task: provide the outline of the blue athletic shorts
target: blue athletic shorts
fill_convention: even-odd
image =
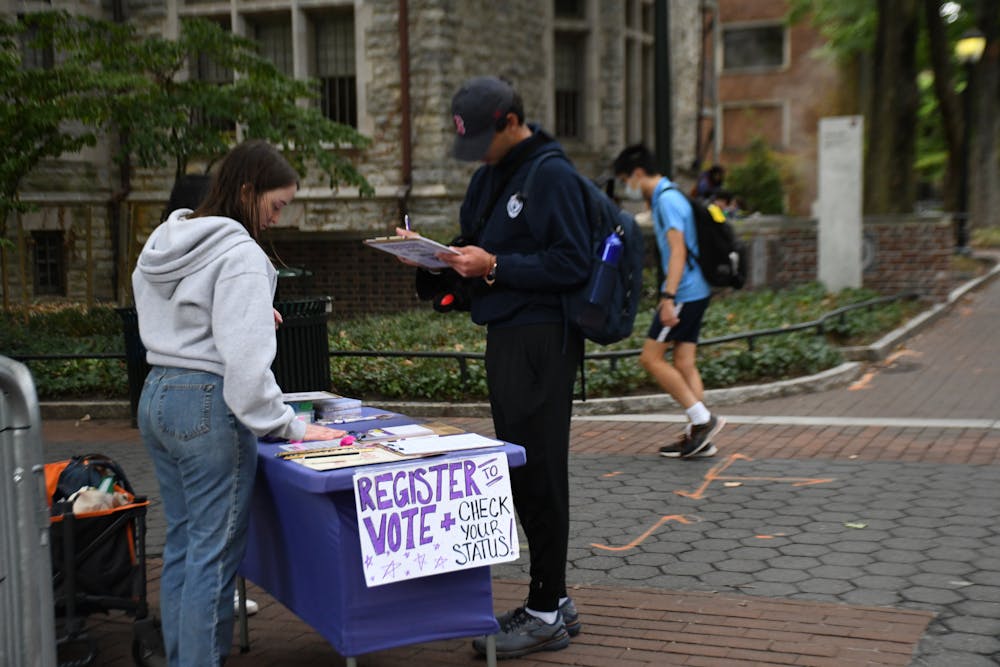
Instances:
[[[708,297],[703,299],[686,303],[676,303],[675,307],[680,321],[674,327],[664,327],[661,322],[658,308],[653,314],[652,322],[647,334],[648,338],[660,342],[672,341],[697,343],[698,341],[703,317],[712,297]]]

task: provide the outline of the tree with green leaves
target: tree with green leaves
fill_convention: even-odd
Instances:
[[[89,20],[91,38],[79,48],[104,71],[140,77],[143,84],[113,100],[110,122],[121,138],[118,160],[133,161],[138,167],[173,167],[175,179],[186,173],[192,160],[199,159],[210,165],[230,149],[238,130],[243,138],[263,138],[278,146],[302,175],[314,164],[327,176],[331,188],[346,184],[358,187],[361,194],[372,194],[371,187],[350,161],[345,149],[365,148],[370,141],[353,128],[327,119],[313,102],[318,92],[314,82],[289,78],[258,52],[256,43],[222,29],[218,24],[202,19],[184,19],[177,40],[139,34],[133,25]],[[230,74],[226,82],[205,81],[194,76],[200,61],[210,63],[214,69]]]
[[[747,157],[744,162],[731,168],[726,179],[726,188],[744,199],[746,206],[746,212],[779,215],[785,213],[785,194],[779,165],[764,138],[756,135],[751,141]]]
[[[93,145],[104,132],[114,137],[114,158],[120,166],[121,183],[113,201],[122,201],[130,191],[134,168],[172,168],[175,179],[187,172],[194,160],[209,167],[239,139],[260,138],[277,145],[301,175],[319,167],[331,188],[347,185],[357,187],[360,195],[370,195],[374,191],[350,159],[371,142],[353,128],[327,119],[313,102],[318,92],[314,82],[289,78],[258,53],[255,43],[223,30],[216,24],[200,19],[184,19],[178,39],[140,34],[133,25],[49,11],[28,14],[16,19],[0,18],[0,117],[0,135],[7,140],[0,162],[0,239],[6,238],[6,220],[10,213],[28,210],[18,198],[23,179],[44,161]],[[224,82],[209,82],[193,77],[200,59],[231,75]],[[35,67],[24,61],[24,53],[48,54]],[[1,255],[5,308],[8,301],[6,258]]]
[[[139,82],[131,73],[113,72],[93,67],[91,62],[63,46],[80,41],[80,28],[68,15],[59,13],[28,14],[18,21],[0,17],[0,111],[0,136],[4,137],[4,147],[0,154],[0,256],[4,309],[9,309],[9,287],[7,279],[7,223],[10,216],[28,211],[31,207],[20,199],[20,189],[24,178],[42,162],[95,144],[98,132],[109,116],[111,100]]]
[[[954,44],[966,30],[975,27],[987,37],[988,48],[974,75],[979,81],[972,132],[973,162],[969,187],[972,218],[982,224],[1000,224],[1000,157],[997,82],[1000,77],[1000,60],[996,46],[1000,31],[1000,4],[993,0],[964,0],[955,3],[942,0],[806,0],[791,0],[790,22],[809,19],[827,41],[827,50],[845,70],[861,82],[859,110],[866,115],[866,211],[873,213],[912,211],[914,169],[943,176],[944,207],[956,211],[962,170],[966,168],[963,141],[965,120],[959,91],[970,85],[961,69],[954,66]],[[913,147],[907,134],[917,139]]]

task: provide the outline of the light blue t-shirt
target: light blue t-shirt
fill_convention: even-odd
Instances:
[[[676,292],[676,303],[685,303],[703,299],[711,296],[711,289],[697,263],[690,254],[699,252],[697,236],[692,209],[686,198],[668,178],[663,177],[657,185],[652,196],[652,214],[654,230],[661,258],[664,275],[666,275],[670,257],[670,248],[667,238],[667,230],[672,229],[680,230],[683,234],[689,257]],[[665,288],[665,284],[660,286],[661,291]]]

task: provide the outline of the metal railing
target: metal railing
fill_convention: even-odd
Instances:
[[[816,335],[824,335],[828,323],[837,318],[843,325],[849,312],[862,309],[870,311],[879,305],[900,300],[917,298],[920,294],[914,290],[894,295],[876,298],[838,308],[815,320],[786,326],[752,331],[699,340],[700,347],[746,340],[750,351],[754,350],[755,341],[760,338],[816,329]],[[330,357],[360,357],[389,358],[393,357],[416,358],[453,358],[458,362],[460,377],[464,387],[468,381],[468,360],[482,361],[485,355],[481,353],[430,351],[350,351],[330,350]],[[619,359],[639,356],[641,349],[592,351],[584,355],[585,360],[609,360],[610,369],[614,370]]]
[[[756,341],[761,338],[793,333],[815,329],[816,335],[824,335],[829,323],[835,319],[844,324],[848,313],[861,309],[872,310],[879,305],[896,301],[916,299],[920,294],[915,291],[907,291],[894,295],[880,297],[838,308],[814,320],[785,326],[739,333],[703,339],[699,341],[699,347],[723,344],[747,340],[748,350],[753,351]],[[469,379],[468,361],[482,361],[485,356],[482,352],[369,350],[329,350],[329,357],[406,358],[439,358],[454,359],[458,364],[461,381],[464,387]],[[21,361],[92,359],[126,359],[126,353],[102,353],[36,354],[15,354],[10,357]],[[585,360],[609,360],[610,368],[614,369],[619,359],[639,356],[641,349],[595,351],[585,354]]]

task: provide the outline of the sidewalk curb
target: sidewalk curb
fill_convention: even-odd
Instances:
[[[995,262],[990,271],[961,285],[950,292],[946,301],[930,308],[870,345],[842,349],[848,361],[834,368],[812,375],[770,383],[706,390],[704,399],[711,405],[725,406],[772,398],[822,391],[849,383],[861,375],[865,362],[881,361],[904,341],[918,334],[945,314],[966,294],[983,286],[1000,275],[1000,253],[983,253],[982,256]],[[655,412],[677,407],[676,403],[664,394],[645,395],[590,399],[586,401],[574,400],[573,415],[596,415]],[[74,401],[40,402],[42,419],[77,420],[87,416],[92,419],[131,419],[129,401]],[[461,403],[408,401],[386,401],[378,404],[385,409],[425,417],[490,417],[489,402]]]
[[[945,302],[936,305],[923,312],[868,346],[842,348],[845,357],[851,360],[875,362],[883,360],[902,342],[918,334],[945,314],[965,295],[985,285],[1000,275],[1000,255],[983,255],[995,263],[990,271],[961,285],[950,292]]]

